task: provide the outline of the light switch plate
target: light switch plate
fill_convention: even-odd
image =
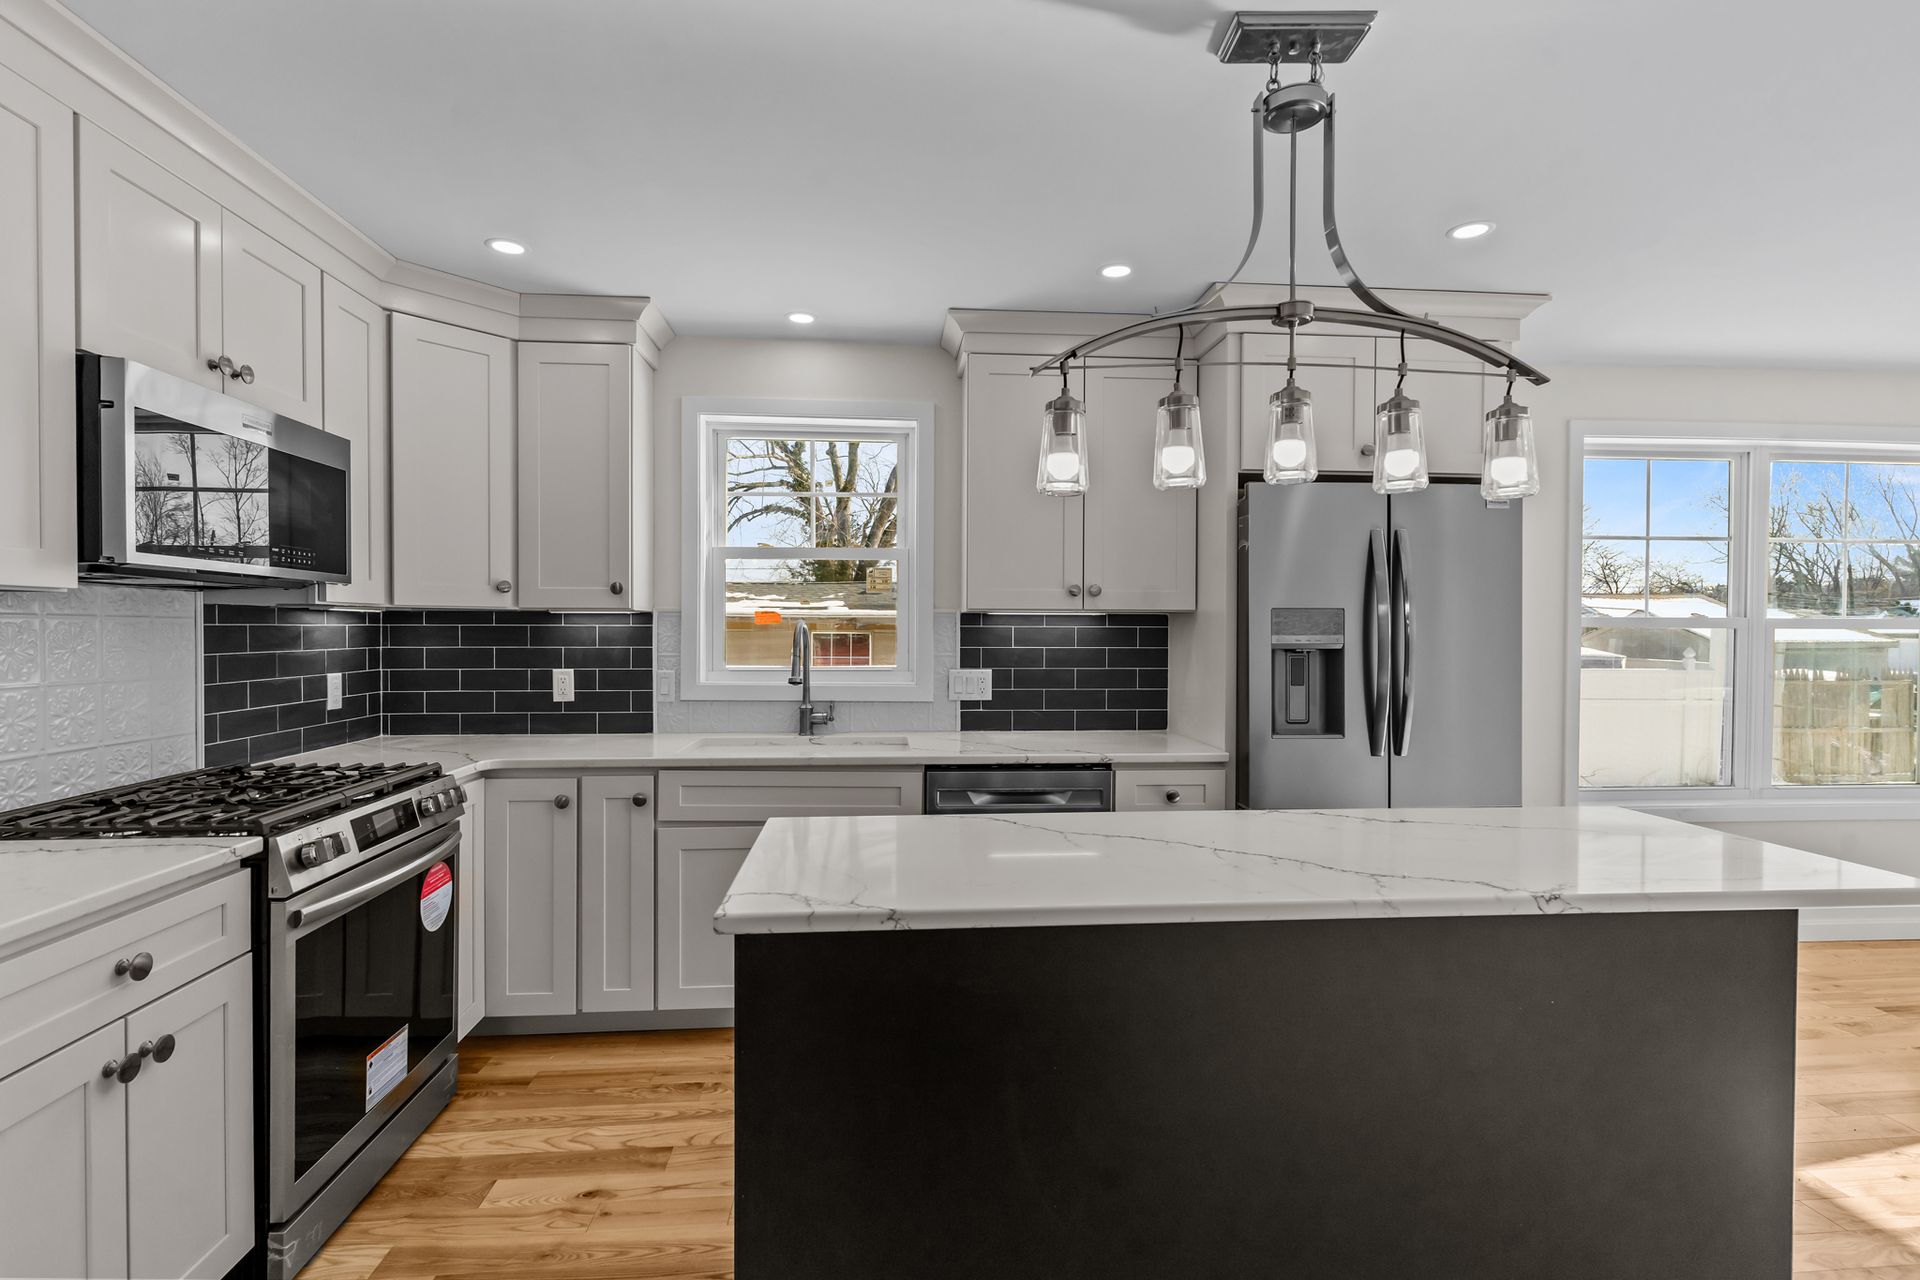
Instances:
[[[552,669],[552,697],[555,702],[570,702],[575,700],[575,678],[573,669]]]
[[[991,669],[977,669],[958,668],[949,670],[949,695],[950,700],[982,701],[989,700],[993,695]]]
[[[337,710],[343,708],[343,673],[328,673],[326,680],[326,710]]]

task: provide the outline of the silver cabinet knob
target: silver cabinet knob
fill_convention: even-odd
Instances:
[[[157,1063],[165,1063],[174,1055],[177,1042],[172,1033],[162,1035],[156,1039],[143,1042],[137,1052],[141,1059],[150,1057]]]
[[[1176,789],[1169,789],[1165,794],[1166,801],[1170,804],[1178,804],[1181,798],[1181,792]]]
[[[1098,597],[1102,592],[1102,587],[1098,584],[1094,584],[1088,587],[1088,595],[1092,597]]]
[[[246,384],[252,384],[255,380],[255,373],[251,366],[243,364],[231,375]]]
[[[230,378],[238,376],[235,364],[227,355],[221,355],[216,358],[209,358],[206,363],[209,370]]]
[[[495,589],[498,593],[505,594],[511,593],[513,589],[512,581],[503,579],[495,583]]]
[[[554,806],[558,809],[565,810],[571,805],[571,798],[564,794],[559,794],[554,797]]]
[[[625,583],[616,581],[610,584],[610,592],[616,596],[624,594],[625,588]]]
[[[132,956],[119,959],[115,963],[113,972],[117,976],[129,977],[136,982],[145,980],[152,973],[155,962],[151,953],[143,951]]]
[[[1076,598],[1080,595],[1081,589],[1078,584],[1072,584],[1067,586],[1066,591],[1069,596]]]

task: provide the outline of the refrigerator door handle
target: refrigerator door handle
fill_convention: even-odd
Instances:
[[[1405,530],[1395,530],[1390,568],[1391,590],[1391,663],[1394,692],[1392,734],[1394,755],[1404,756],[1408,753],[1414,697],[1414,643],[1415,615],[1409,575],[1409,559]]]
[[[1386,581],[1389,571],[1385,538],[1382,530],[1374,529],[1370,536],[1366,570],[1362,625],[1363,637],[1363,685],[1369,749],[1372,756],[1379,757],[1386,755],[1389,727],[1388,682],[1389,672],[1388,636],[1391,629]]]

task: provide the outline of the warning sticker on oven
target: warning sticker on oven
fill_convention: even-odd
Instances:
[[[445,922],[449,914],[452,901],[452,874],[447,862],[437,862],[426,871],[422,885],[420,901],[420,914],[423,925],[429,931],[437,931]]]
[[[404,1079],[408,1070],[408,1028],[404,1025],[401,1029],[366,1057],[366,1096],[365,1109],[370,1111],[374,1105]]]

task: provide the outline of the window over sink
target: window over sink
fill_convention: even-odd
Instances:
[[[697,487],[687,537],[682,698],[785,697],[796,625],[807,624],[817,693],[824,698],[919,700],[933,697],[931,641],[932,508],[930,475],[933,407],[920,403],[775,402],[688,398],[684,403],[685,443]]]

